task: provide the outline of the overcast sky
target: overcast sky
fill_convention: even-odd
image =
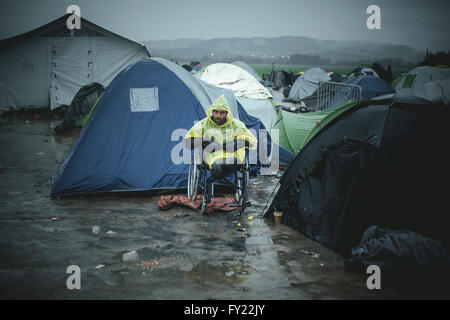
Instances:
[[[333,40],[364,40],[408,45],[417,49],[450,50],[450,20],[448,16],[450,9],[450,1],[446,0],[277,0],[270,1],[261,0],[107,0],[0,0],[0,39],[4,39],[33,29],[64,15],[68,6],[74,3],[81,8],[81,16],[105,28],[137,41],[188,38],[208,39],[226,37],[256,37],[305,36],[318,39]],[[381,30],[369,30],[366,26],[366,21],[369,16],[366,12],[367,7],[372,4],[378,5],[381,10]]]

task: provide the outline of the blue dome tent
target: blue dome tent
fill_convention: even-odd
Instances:
[[[198,121],[206,116],[205,112],[216,98],[224,93],[234,117],[244,122],[248,128],[257,131],[265,128],[258,119],[248,115],[235,98],[232,91],[207,85],[180,66],[161,58],[141,59],[125,68],[117,75],[97,102],[87,123],[81,132],[79,137],[53,176],[51,196],[97,192],[182,189],[187,186],[189,164],[184,162],[176,163],[172,160],[172,154],[182,152],[182,130],[175,134],[177,129],[188,129]],[[270,144],[270,136],[266,143]]]

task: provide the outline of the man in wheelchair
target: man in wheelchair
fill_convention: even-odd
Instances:
[[[245,148],[256,149],[257,145],[257,139],[246,127],[244,123],[239,120],[233,118],[227,100],[223,94],[211,105],[207,112],[207,117],[195,124],[187,133],[184,141],[186,148],[191,149],[200,148],[204,149],[203,156],[203,160],[209,167],[211,174],[216,180],[227,176],[234,172],[238,166],[244,164],[246,155]]]
[[[249,205],[247,192],[249,163],[246,160],[246,148],[256,149],[257,145],[257,140],[253,134],[246,128],[244,123],[233,118],[228,103],[222,94],[211,106],[207,112],[207,117],[203,119],[193,126],[185,136],[185,146],[190,149],[200,148],[201,152],[197,152],[192,156],[188,179],[188,198],[195,201],[200,184],[203,191],[201,212],[204,214],[213,193],[213,181],[221,179],[227,182],[233,186],[235,191],[235,198],[242,215],[246,206]],[[212,180],[209,184],[207,177],[203,170],[209,170],[211,173]],[[234,172],[234,183],[226,178]]]

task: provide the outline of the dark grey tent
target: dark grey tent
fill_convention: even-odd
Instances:
[[[273,83],[273,87],[276,88],[280,88],[286,86],[292,85],[296,78],[296,76],[291,72],[287,72],[283,70],[272,70],[271,74],[267,80]]]
[[[450,157],[445,147],[448,143],[447,123],[449,108],[432,105],[429,101],[418,98],[390,95],[363,102],[343,113],[321,129],[306,145],[291,163],[280,180],[280,186],[264,217],[272,219],[274,210],[283,211],[282,222],[345,256],[350,256],[351,249],[359,245],[365,231],[374,225],[396,231],[407,230],[440,242],[448,250],[450,243],[447,188],[441,186],[448,182]]]
[[[55,127],[55,133],[61,134],[73,127],[82,127],[85,118],[89,113],[94,104],[104,91],[104,87],[100,84],[95,82],[84,86],[79,89],[72,101],[65,114],[63,121],[59,125]]]

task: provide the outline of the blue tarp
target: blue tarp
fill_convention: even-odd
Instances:
[[[210,89],[181,67],[162,59],[143,59],[127,67],[118,74],[108,87],[98,102],[89,120],[75,143],[54,175],[51,195],[119,191],[130,191],[185,188],[187,184],[189,163],[174,163],[170,155],[186,152],[182,147],[183,132],[173,135],[176,129],[185,129],[184,133],[198,121],[206,116],[205,111],[209,106],[205,101],[212,102],[223,90],[216,88]],[[260,120],[247,114],[239,103],[237,102],[238,115],[232,114],[245,123],[248,128],[258,130],[264,128]]]

